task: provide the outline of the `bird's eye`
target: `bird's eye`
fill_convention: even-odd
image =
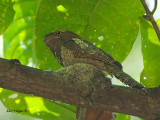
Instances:
[[[58,33],[57,31],[57,35],[61,35],[63,33],[59,31]]]

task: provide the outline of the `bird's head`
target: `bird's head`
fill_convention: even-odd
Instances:
[[[78,35],[70,31],[62,30],[58,30],[53,32],[52,32],[46,35],[44,41],[47,46],[50,46],[55,44],[59,41],[60,42],[64,42],[70,40],[72,40],[72,38],[80,38]]]

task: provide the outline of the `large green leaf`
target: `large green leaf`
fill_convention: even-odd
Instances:
[[[151,24],[147,21],[143,19],[141,21],[141,34],[142,48],[143,60],[144,64],[144,68],[141,74],[141,82],[147,87],[152,87],[159,86],[160,84],[160,79],[159,81],[160,76],[160,72],[159,74],[160,68],[160,43],[155,31]],[[158,18],[157,23],[160,27],[160,19],[159,20]]]
[[[11,23],[13,19],[15,13],[13,9],[13,2],[10,0],[0,0],[0,35],[6,30]]]
[[[53,101],[42,99],[44,98],[38,97],[33,97],[33,95],[26,95],[3,89],[4,90],[0,89],[0,99],[5,106],[7,107],[9,113],[9,111],[11,111],[25,115],[28,115],[33,117],[38,118],[45,120],[63,120],[61,119],[65,118],[65,120],[71,120],[75,119],[75,107],[71,107],[70,104],[68,108],[68,106],[58,102],[53,104]],[[69,114],[72,114],[72,116],[67,115]]]
[[[100,48],[109,53],[117,60],[121,62],[126,58],[131,49],[132,45],[136,38],[139,29],[138,25],[139,25],[138,17],[142,16],[143,12],[144,12],[142,8],[141,4],[139,0],[122,0],[120,1],[114,0],[59,0],[51,1],[53,0],[41,0],[38,8],[37,15],[35,23],[35,38],[36,46],[35,44],[37,58],[39,63],[40,68],[46,69],[50,68],[54,70],[60,68],[60,66],[50,51],[44,44],[43,40],[45,35],[50,32],[59,29],[64,29],[72,31],[76,33],[82,37],[82,38],[87,40],[93,43]]]
[[[24,0],[20,0],[16,2],[15,1],[14,8],[16,12],[13,20],[11,24],[8,28],[3,35],[4,43],[3,47],[4,57],[10,59],[15,58],[20,60],[22,64],[26,65],[30,63],[29,62],[35,63],[36,65],[36,59],[33,44],[32,37],[33,39],[33,29],[35,17],[36,12],[37,0],[30,0],[28,1]]]

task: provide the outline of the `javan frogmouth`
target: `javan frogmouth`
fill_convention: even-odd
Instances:
[[[127,74],[123,72],[121,64],[113,59],[113,57],[109,54],[103,51],[95,46],[91,43],[87,41],[83,40],[77,35],[74,33],[70,31],[62,30],[57,30],[59,31],[51,32],[52,33],[46,35],[44,41],[47,46],[48,46],[55,56],[59,62],[63,67],[68,67],[66,66],[72,65],[76,63],[86,63],[91,64],[99,68],[100,70],[108,72],[111,76],[115,75],[114,76],[119,79],[124,83],[135,89],[139,89],[143,88],[143,86],[133,79]],[[98,110],[94,111],[96,110],[84,109],[84,110],[81,108],[83,114],[81,119],[81,115],[79,116],[79,106],[77,109],[77,117],[79,120],[83,119],[88,120],[92,119],[97,120],[105,120],[112,119],[112,113],[110,113]]]
[[[142,85],[133,79],[127,74],[123,72],[121,64],[113,59],[113,57],[109,54],[98,48],[91,43],[87,41],[83,40],[76,34],[70,31],[62,30],[57,30],[59,31],[52,32],[46,35],[44,41],[45,43],[50,49],[53,53],[59,62],[63,67],[68,67],[66,66],[72,65],[76,63],[86,63],[91,64],[99,68],[100,70],[108,72],[111,76],[115,75],[114,76],[119,79],[124,83],[128,85],[133,88],[138,89],[144,88]]]

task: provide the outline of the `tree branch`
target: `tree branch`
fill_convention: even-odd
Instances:
[[[55,101],[60,101],[65,103],[87,108],[100,109],[106,111],[121,113],[128,114],[144,118],[146,120],[152,120],[160,118],[160,87],[156,88],[146,89],[149,91],[148,95],[143,95],[139,94],[131,88],[119,86],[111,85],[110,79],[106,78],[104,74],[95,67],[91,65],[81,63],[73,65],[63,69],[56,72],[49,71],[45,71],[38,69],[33,68],[22,65],[16,60],[8,60],[0,58],[0,87],[7,89],[26,94],[31,94]]]
[[[142,3],[144,8],[146,12],[146,16],[143,17],[148,20],[152,23],[152,24],[159,39],[160,42],[160,31],[158,26],[156,22],[153,17],[153,13],[152,15],[153,11],[151,12],[148,7],[145,1],[146,0],[141,0],[141,4]],[[156,3],[155,2],[155,4],[156,4]]]

